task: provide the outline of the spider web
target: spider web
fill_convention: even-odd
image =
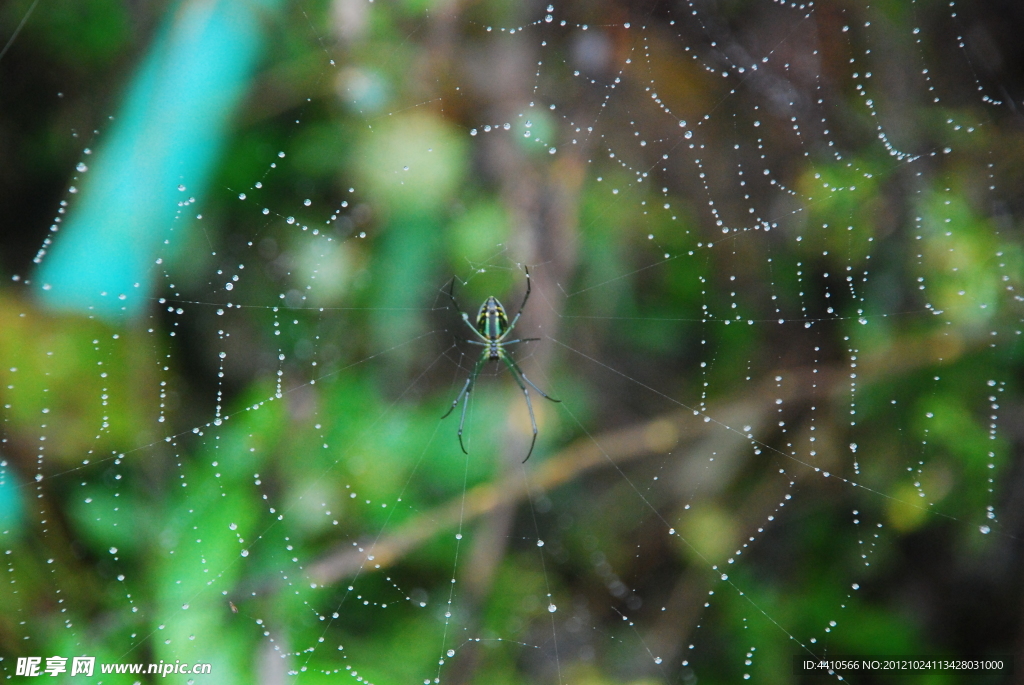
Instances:
[[[432,6],[339,1],[299,7],[280,23],[282,33],[224,158],[218,183],[203,194],[181,185],[180,220],[152,264],[157,293],[147,314],[132,324],[46,315],[33,302],[33,271],[19,263],[5,294],[0,534],[6,565],[0,668],[14,677],[15,656],[91,654],[106,662],[211,662],[214,672],[188,682],[325,682],[344,673],[357,682],[662,682],[786,678],[795,654],[1006,654],[1011,633],[980,629],[986,603],[961,607],[930,595],[929,612],[968,621],[977,634],[944,634],[905,616],[902,592],[985,586],[998,598],[1010,591],[975,569],[946,584],[925,581],[919,565],[936,562],[951,574],[974,555],[996,560],[1017,542],[1011,434],[1003,415],[1017,411],[1020,249],[1013,212],[1015,113],[990,18],[949,4],[683,3],[644,5]],[[458,415],[441,418],[479,358],[446,294],[454,270],[462,310],[472,313],[485,296],[521,303],[528,265],[534,289],[516,334],[541,338],[512,352],[531,378],[562,403],[534,402],[540,434],[531,462],[521,464],[532,439],[526,405],[504,367],[487,365],[468,400],[464,455],[456,438]],[[93,133],[35,261],[43,262],[104,138]]]

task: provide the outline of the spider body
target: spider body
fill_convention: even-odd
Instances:
[[[442,419],[451,414],[460,401],[464,401],[458,433],[460,445],[464,453],[468,453],[462,440],[466,411],[470,394],[485,363],[489,361],[503,361],[523,392],[529,413],[533,435],[529,451],[524,462],[529,459],[537,438],[538,430],[527,384],[548,400],[555,402],[561,402],[549,396],[528,379],[506,350],[506,346],[517,343],[535,341],[539,338],[530,338],[510,340],[506,339],[516,325],[529,298],[531,287],[529,271],[525,268],[527,283],[526,294],[519,311],[510,322],[502,304],[493,296],[488,297],[478,310],[475,327],[467,313],[461,311],[454,295],[455,276],[453,278],[449,292],[449,296],[464,321],[479,339],[465,341],[485,348],[479,358],[460,392]]]
[[[499,360],[503,352],[501,346],[503,336],[510,328],[508,318],[500,302],[494,296],[490,296],[481,306],[477,315],[476,330],[482,339],[487,343],[489,360]]]

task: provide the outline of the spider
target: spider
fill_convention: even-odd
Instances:
[[[545,398],[553,402],[561,402],[546,394],[527,378],[516,362],[510,356],[504,347],[510,344],[540,340],[538,338],[506,339],[517,323],[530,296],[531,284],[528,268],[526,268],[526,293],[519,311],[510,323],[502,305],[494,296],[488,297],[480,307],[477,315],[475,327],[470,321],[469,315],[462,312],[454,295],[455,277],[453,277],[449,292],[449,296],[463,320],[480,340],[465,340],[469,343],[481,346],[485,348],[462,389],[442,419],[447,418],[462,400],[464,400],[458,434],[460,446],[464,453],[468,454],[462,439],[467,405],[476,380],[487,361],[503,361],[524,394],[531,422],[533,435],[529,451],[523,463],[527,461],[531,455],[537,438],[538,430],[529,393],[523,381]]]

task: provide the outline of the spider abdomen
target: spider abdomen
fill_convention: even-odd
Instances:
[[[508,329],[509,323],[508,318],[501,303],[491,295],[480,307],[477,318],[476,327],[482,337],[491,343],[496,343]],[[497,345],[491,344],[491,359],[498,358]]]

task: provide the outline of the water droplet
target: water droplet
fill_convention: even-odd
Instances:
[[[550,613],[554,613],[558,610],[557,609],[556,605],[552,604],[548,604],[548,610]]]

